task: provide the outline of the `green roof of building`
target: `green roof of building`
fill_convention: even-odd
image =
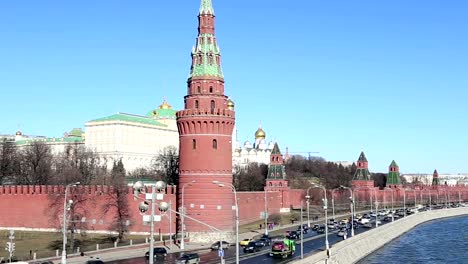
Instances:
[[[81,128],[76,128],[72,129],[69,133],[68,131],[68,136],[71,137],[82,137],[84,133]]]
[[[117,114],[89,121],[90,122],[98,122],[115,121],[119,121],[143,124],[156,126],[167,127],[167,125],[163,124],[152,118],[145,116],[141,116],[123,113],[117,113]]]
[[[48,143],[62,143],[60,142],[69,143],[77,143],[84,142],[84,138],[83,137],[79,137],[69,136],[70,137],[56,138],[33,138],[29,139],[19,140],[14,143],[17,145],[26,145],[31,143],[37,141]]]
[[[176,113],[177,111],[173,109],[162,109],[158,108],[151,111],[147,114],[147,116],[152,118],[159,119],[176,119]]]
[[[395,161],[396,160],[393,160],[390,165],[390,167],[395,168],[399,167]]]

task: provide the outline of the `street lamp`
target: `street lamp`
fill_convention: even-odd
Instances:
[[[317,184],[314,183],[313,186],[317,188],[321,188],[323,190],[324,196],[323,200],[324,206],[323,206],[325,217],[325,245],[327,252],[327,256],[329,256],[329,252],[330,246],[329,248],[328,233],[328,228],[327,209],[327,205],[328,203],[326,193],[326,189],[324,186]]]
[[[149,260],[149,264],[154,264],[154,225],[155,217],[156,193],[156,189],[159,193],[166,188],[166,183],[162,181],[158,181],[152,185],[152,192],[149,194],[144,191],[144,184],[140,181],[136,181],[133,186],[134,194],[134,198],[137,199],[139,194],[145,193],[145,197],[144,201],[139,204],[140,213],[144,214],[148,209],[148,202],[145,200],[151,200],[150,223],[150,239]],[[159,211],[166,211],[169,206],[167,202],[161,202],[159,205]],[[158,200],[162,199],[162,197],[158,197]]]
[[[334,198],[334,191],[337,189],[333,189],[331,190],[332,206],[332,211],[333,221],[337,220],[336,219],[335,217],[335,213]]]
[[[340,187],[344,189],[346,189],[350,191],[350,198],[351,218],[352,216],[351,223],[351,235],[353,238],[354,234],[354,202],[354,197],[352,189],[348,187],[341,185]]]
[[[265,201],[264,208],[264,217],[265,223],[264,221],[265,229],[265,233],[263,234],[268,235],[268,214],[267,197],[267,191],[265,188],[264,193],[264,203]]]
[[[313,187],[308,187],[306,197],[305,195],[307,206],[307,224],[309,229],[311,227],[310,220],[310,198],[311,198],[309,194],[309,190]]]
[[[67,201],[67,196],[69,188],[70,187],[75,187],[75,186],[80,184],[80,182],[74,182],[76,183],[71,183],[66,185],[64,197],[63,216],[63,225],[62,229],[63,235],[63,247],[62,254],[61,258],[62,264],[66,264],[67,260],[66,250],[67,240],[67,212],[73,204],[73,200]]]
[[[226,183],[218,181],[214,180],[216,181],[213,181],[213,184],[216,184],[221,187],[230,187],[232,190],[234,194],[235,202],[235,211],[236,229],[236,264],[239,264],[239,218],[238,203],[237,196],[237,192],[235,186],[230,183]]]
[[[186,186],[190,186],[197,181],[193,180],[191,182],[187,183],[185,183],[182,187],[182,198],[181,205],[182,203],[181,210],[181,236],[182,236],[180,245],[180,249],[183,250],[185,249],[185,217],[186,211],[184,205],[184,191]]]

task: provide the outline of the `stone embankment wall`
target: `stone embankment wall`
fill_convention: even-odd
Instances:
[[[318,263],[345,263],[347,264],[356,262],[382,247],[396,238],[409,231],[416,226],[425,222],[437,219],[464,215],[468,215],[468,207],[460,207],[462,208],[444,209],[422,212],[421,212],[382,226],[376,229],[373,229],[342,241],[333,245],[330,250],[330,257],[327,262],[326,252],[324,251],[294,262],[293,263],[305,263],[309,264]]]

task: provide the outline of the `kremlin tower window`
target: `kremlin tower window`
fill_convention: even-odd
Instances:
[[[198,100],[195,100],[195,108],[198,109],[199,108],[199,104]]]
[[[201,89],[200,86],[197,86],[197,93],[201,93]]]
[[[196,139],[193,139],[192,142],[192,149],[196,149]]]
[[[213,99],[211,102],[211,114],[214,114],[215,105],[215,101]]]
[[[217,149],[217,140],[215,139],[214,138],[212,143],[213,149]]]
[[[210,86],[209,91],[211,94],[213,92],[213,88],[214,87]]]

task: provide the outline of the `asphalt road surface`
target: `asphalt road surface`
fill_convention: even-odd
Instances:
[[[264,247],[261,251],[253,253],[244,253],[241,246],[240,249],[240,263],[246,264],[265,263],[286,263],[296,258],[300,258],[301,250],[300,239],[296,241],[296,250],[294,255],[285,259],[276,259],[269,256],[270,247]],[[310,231],[309,233],[304,235],[304,255],[311,254],[315,252],[322,251],[325,249],[325,234],[318,234],[314,231]],[[216,264],[221,263],[220,258],[218,255],[218,251],[204,250],[199,251],[193,251],[200,255],[201,264]],[[149,262],[144,257],[135,258],[108,262],[106,262],[112,264],[146,264]],[[174,263],[180,255],[180,253],[171,253],[165,257],[156,259],[153,263]],[[225,259],[225,263],[235,263],[235,244],[225,251],[224,257]],[[344,239],[337,236],[337,230],[329,231],[328,238],[330,246]],[[362,227],[355,229],[355,235],[368,230],[371,228],[366,228]],[[383,220],[381,224],[387,224]],[[350,232],[348,232],[348,237],[350,237]]]

